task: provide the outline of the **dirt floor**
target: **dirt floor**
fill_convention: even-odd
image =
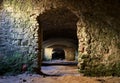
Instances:
[[[77,67],[75,66],[43,66],[42,69],[43,72],[47,74],[54,75],[59,75],[57,76],[49,76],[45,77],[35,74],[28,74],[26,73],[15,76],[1,76],[0,79],[0,83],[120,83],[120,77],[98,77],[100,78],[96,77],[86,77],[79,73],[78,72]]]

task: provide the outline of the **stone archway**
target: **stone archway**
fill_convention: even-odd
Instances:
[[[64,49],[60,48],[53,48],[52,53],[52,60],[64,60],[65,58],[65,54]]]
[[[60,39],[56,38],[58,39],[53,39],[46,41],[43,42],[43,44],[42,42],[44,51],[43,56],[44,60],[51,60],[52,58],[51,53],[52,55],[52,50],[55,48],[60,48],[64,49],[65,53],[65,58],[66,56],[65,60],[70,61],[72,61],[76,59],[75,57],[77,57],[77,53],[76,55],[78,47],[77,44],[75,44],[73,40],[69,39],[64,39],[66,38]]]
[[[67,54],[71,54],[70,57],[72,57],[67,59],[70,60],[74,60],[75,58],[75,53],[74,48],[77,48],[78,47],[77,30],[77,26],[76,24],[78,20],[78,17],[72,12],[70,12],[72,11],[68,9],[63,7],[58,8],[52,9],[47,11],[42,14],[41,14],[37,17],[38,25],[39,23],[38,36],[38,51],[39,49],[38,56],[38,67],[42,66],[40,65],[42,61],[42,55],[41,55],[43,47],[42,49],[42,42],[50,39],[59,39],[63,38],[67,41],[69,39],[71,40],[69,41],[70,43],[72,39],[73,41],[73,42],[77,47],[73,47],[65,48],[66,49],[65,53]],[[57,46],[58,46],[62,45],[58,43]],[[72,52],[69,52],[70,51]]]

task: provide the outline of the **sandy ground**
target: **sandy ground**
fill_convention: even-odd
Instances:
[[[42,69],[42,71],[48,74],[55,75],[61,75],[59,76],[53,76],[45,77],[35,74],[26,74],[26,73],[15,76],[1,76],[0,79],[0,83],[120,83],[120,78],[118,77],[98,77],[100,78],[94,77],[86,77],[81,74],[79,74],[77,68],[74,66],[43,66]]]

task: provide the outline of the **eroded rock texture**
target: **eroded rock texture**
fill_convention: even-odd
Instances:
[[[119,66],[119,52],[120,54],[119,43],[120,36],[119,29],[120,31],[119,26],[120,22],[118,22],[119,16],[116,14],[120,13],[119,10],[118,6],[120,6],[120,3],[116,1],[112,1],[106,2],[108,1],[95,2],[95,0],[92,9],[88,12],[83,13],[83,16],[84,18],[78,22],[78,30],[79,48],[79,56],[78,60],[80,63],[78,64],[80,68],[84,72],[88,75],[109,75],[111,74],[116,75],[114,74],[120,75],[118,74]]]

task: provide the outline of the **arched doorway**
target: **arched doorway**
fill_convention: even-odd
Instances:
[[[65,53],[63,49],[61,48],[54,48],[52,51],[52,60],[64,60],[65,58]]]
[[[67,54],[67,56],[73,57],[75,53],[76,50],[77,53],[78,45],[77,30],[77,26],[76,24],[78,20],[78,17],[72,12],[68,9],[66,8],[56,8],[58,9],[53,9],[49,10],[42,14],[37,17],[37,18],[39,25],[38,36],[39,42],[38,40],[39,47],[38,47],[41,54],[42,52],[43,46],[42,46],[44,41],[47,41],[53,39],[53,40],[57,40],[57,39],[61,41],[63,41],[60,39],[63,39],[67,41],[67,42],[71,42],[75,45],[73,46],[69,45],[65,45],[63,44],[65,43],[56,41],[52,42],[55,44],[51,45],[53,48],[53,49],[52,60],[65,59],[66,55],[64,54]],[[62,47],[63,45],[66,50],[67,48],[67,51],[65,51],[59,47]],[[57,46],[57,48],[55,48],[53,47]],[[72,60],[76,60],[74,59],[69,59]],[[39,58],[43,58],[41,57],[39,56]],[[74,52],[73,49],[75,49],[75,50]]]
[[[46,60],[44,61],[48,60],[52,60],[52,54],[53,52],[52,53],[53,49],[58,48],[60,48],[64,50],[65,54],[65,60],[71,61],[75,60],[75,57],[77,57],[77,46],[74,42],[74,40],[62,38],[60,39],[61,38],[57,39],[53,39],[46,41],[45,40],[42,44],[44,45],[42,45],[44,50],[43,56],[43,60]],[[77,61],[77,58],[76,59]]]

